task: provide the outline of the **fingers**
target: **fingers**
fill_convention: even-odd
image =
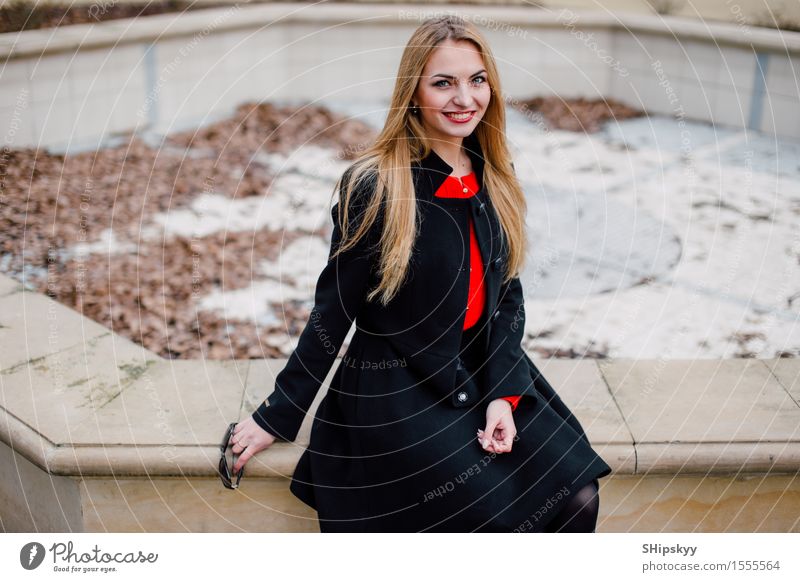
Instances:
[[[250,455],[251,457],[253,453],[252,449],[257,448],[251,438],[240,437],[239,442],[235,443],[232,449],[233,453],[237,455],[242,455],[249,447],[251,450]]]
[[[493,439],[485,439],[485,434],[486,434],[483,430],[479,429],[478,432],[478,441],[482,448],[488,452],[495,452]]]
[[[490,448],[493,448],[493,437],[495,429],[499,421],[495,419],[487,422],[486,429],[483,431],[478,430],[478,439],[482,447],[486,450],[490,450]]]
[[[232,445],[232,451],[236,458],[234,465],[231,470],[234,474],[247,463],[256,453],[269,446],[274,442],[275,437],[270,434],[259,427],[253,422],[246,420],[236,425],[229,440],[229,445]]]
[[[499,441],[493,436],[491,437],[487,436],[491,433],[478,429],[478,440],[483,449],[489,452],[498,452],[497,448],[499,445]]]
[[[246,449],[237,460],[234,464],[232,471],[235,475],[249,460],[253,455],[252,449]]]
[[[251,458],[260,451],[272,445],[277,438],[261,428],[251,418],[247,418],[241,422],[234,424],[227,445],[231,447],[233,458],[232,464],[227,454],[225,465],[221,458],[219,468],[221,473],[224,466],[228,467],[225,471],[226,475],[222,475],[225,485],[232,489],[237,487],[226,481],[229,479],[238,483],[242,471]]]
[[[505,453],[511,451],[513,441],[513,437],[510,430],[504,430],[502,434],[501,439],[495,447],[495,450],[500,453]]]
[[[241,424],[237,424],[233,431],[229,440],[229,445],[232,445],[232,452],[236,455],[240,455],[248,447],[248,443]],[[241,467],[241,456],[237,465]]]
[[[514,438],[514,434],[509,429],[496,428],[490,437],[488,437],[488,431],[478,430],[478,440],[482,447],[488,452],[501,453],[511,452]]]
[[[241,441],[243,437],[241,433],[241,424],[237,424],[231,434],[228,444],[233,445],[233,449],[234,453],[239,453],[242,449]]]

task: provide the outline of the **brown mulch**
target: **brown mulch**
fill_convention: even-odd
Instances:
[[[523,113],[532,112],[541,114],[551,129],[590,133],[597,132],[605,122],[611,119],[623,119],[644,116],[645,112],[628,106],[613,99],[592,99],[580,98],[566,99],[556,96],[548,96],[516,101],[512,104]]]
[[[132,4],[120,4],[108,2],[100,2],[84,5],[71,6],[67,4],[41,2],[35,3],[31,0],[13,0],[0,8],[0,33],[50,28],[75,24],[85,24],[120,19],[197,10],[201,9],[231,6],[230,3],[199,4],[186,1],[165,0]]]
[[[376,137],[374,131],[364,123],[335,114],[323,107],[277,107],[267,103],[256,106],[249,104],[238,107],[235,117],[211,124],[198,130],[171,134],[165,141],[171,146],[201,148],[224,147],[226,155],[239,159],[249,159],[253,152],[268,146],[267,151],[288,155],[298,147],[307,143],[339,150],[345,159],[354,159],[357,153]],[[227,140],[235,132],[236,139]]]
[[[262,230],[255,232],[219,232],[194,240],[180,238],[171,242],[143,242],[135,254],[96,255],[68,260],[55,271],[51,271],[39,290],[72,307],[99,323],[165,357],[186,359],[199,358],[215,359],[285,357],[280,349],[263,343],[262,335],[270,333],[298,335],[310,312],[302,306],[276,304],[270,305],[285,323],[273,329],[264,329],[249,321],[228,320],[212,312],[197,310],[194,300],[219,287],[225,291],[250,285],[262,259],[277,259],[278,249],[296,236]]]
[[[207,358],[214,359],[280,357],[279,349],[258,343],[268,333],[298,335],[308,314],[303,304],[272,305],[279,317],[286,316],[279,329],[263,329],[252,323],[226,320],[212,313],[196,311],[192,295],[199,297],[219,288],[229,290],[250,286],[259,262],[276,258],[280,246],[305,233],[257,232],[217,232],[204,237],[138,241],[140,228],[149,223],[154,214],[191,205],[192,200],[212,187],[215,192],[234,198],[267,195],[272,178],[264,167],[250,160],[258,152],[288,152],[307,143],[338,149],[341,159],[350,159],[375,138],[373,130],[361,122],[340,117],[321,107],[280,107],[270,104],[243,104],[232,117],[200,129],[171,135],[160,148],[153,148],[134,135],[123,146],[66,156],[30,149],[8,151],[0,159],[0,175],[5,177],[0,205],[0,265],[5,272],[149,349],[167,358]],[[93,242],[109,227],[120,242],[137,244],[137,253],[94,254],[83,257],[64,256],[63,250],[81,242]],[[188,157],[184,149],[190,145],[198,150],[204,157]]]

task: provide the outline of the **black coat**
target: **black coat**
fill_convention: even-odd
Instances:
[[[605,461],[593,450],[583,428],[520,346],[525,326],[523,291],[518,277],[502,285],[506,258],[499,222],[485,187],[469,199],[440,198],[433,195],[453,169],[434,152],[412,166],[420,227],[406,281],[389,305],[365,301],[365,292],[377,283],[377,246],[383,223],[379,220],[357,246],[327,264],[318,279],[313,312],[285,368],[276,376],[275,389],[252,415],[258,425],[282,440],[293,441],[353,322],[357,328],[314,418],[309,445],[298,462],[289,490],[317,511],[322,531],[542,531],[568,498],[584,485],[612,471]],[[485,355],[480,380],[458,385],[459,356],[469,283],[469,213],[473,219],[485,269],[486,300],[481,339]],[[477,429],[485,429],[485,410],[491,399],[524,394],[513,414],[518,433],[510,453],[488,454],[477,441]],[[478,182],[482,185],[483,156],[477,140],[471,135],[465,142]],[[372,189],[366,184],[357,190],[349,211],[356,224]],[[333,208],[332,254],[340,242],[336,204]]]

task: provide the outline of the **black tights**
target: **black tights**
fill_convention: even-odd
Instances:
[[[564,533],[591,533],[595,531],[599,508],[598,482],[596,478],[590,483],[586,485],[570,498],[564,508],[560,510],[546,527],[545,531],[549,533],[559,532]]]

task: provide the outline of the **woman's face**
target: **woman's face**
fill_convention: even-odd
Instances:
[[[420,119],[427,132],[427,136],[436,142],[440,140],[450,142],[458,141],[470,135],[483,117],[490,100],[491,94],[482,58],[473,44],[468,41],[453,41],[448,39],[440,44],[431,54],[424,68],[412,101],[420,108]]]

